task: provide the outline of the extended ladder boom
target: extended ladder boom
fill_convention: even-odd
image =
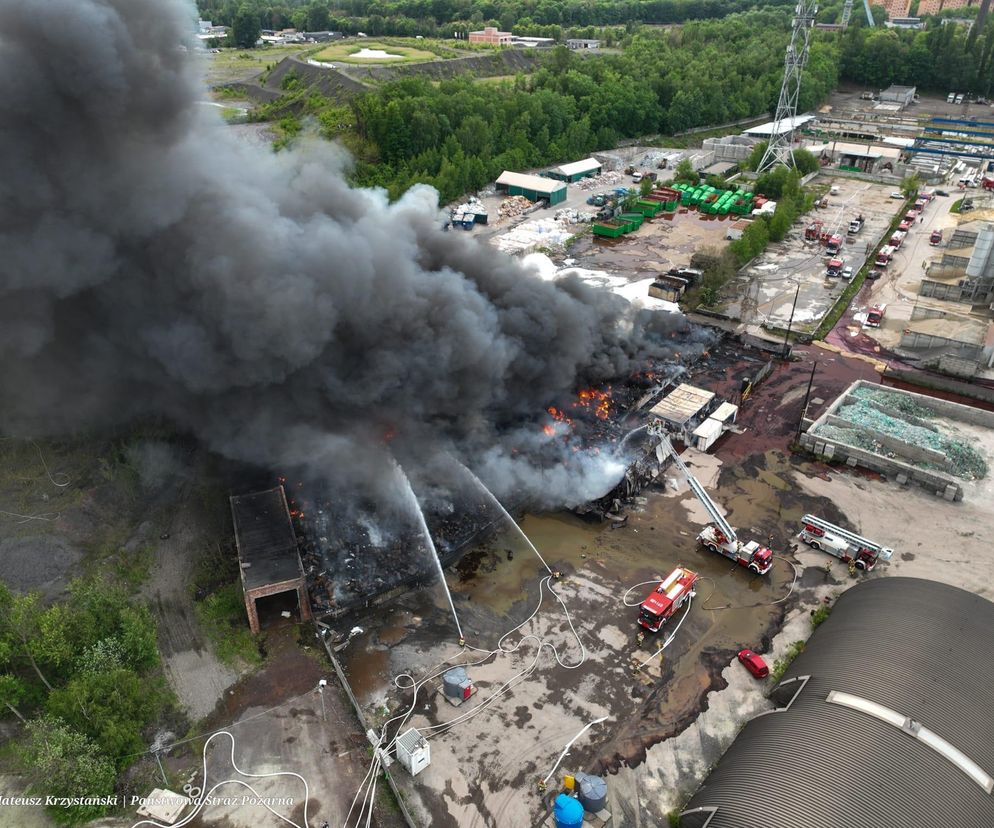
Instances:
[[[889,559],[892,550],[868,539],[840,527],[827,521],[810,514],[806,514],[802,518],[803,523],[823,530],[843,539],[861,548],[868,549],[876,553],[883,559]]]
[[[710,497],[706,491],[691,473],[678,454],[669,439],[664,437],[660,443],[670,455],[676,465],[684,475],[694,493],[705,508],[712,520],[731,543],[735,543],[737,539],[735,531],[722,514],[718,506]]]

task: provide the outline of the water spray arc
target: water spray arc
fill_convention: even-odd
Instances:
[[[410,503],[426,541],[432,554],[433,559],[439,578],[440,583],[446,595],[460,641],[464,641],[464,636],[449,588],[446,581],[442,565],[419,503],[408,478],[398,465],[397,470],[404,493]]]
[[[785,54],[785,70],[771,136],[767,148],[756,172],[764,172],[778,165],[793,167],[792,145],[802,74],[808,60],[811,34],[818,8],[816,0],[799,0],[796,6],[791,35]]]

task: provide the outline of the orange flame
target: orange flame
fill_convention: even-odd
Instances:
[[[603,391],[591,388],[582,390],[579,392],[577,401],[572,404],[574,408],[580,407],[592,410],[595,415],[600,419],[607,419],[610,415],[611,390]]]

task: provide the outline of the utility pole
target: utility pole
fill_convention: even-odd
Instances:
[[[802,72],[808,60],[811,33],[818,8],[816,0],[798,0],[791,36],[785,55],[783,79],[771,136],[766,150],[756,172],[764,172],[779,164],[793,167],[792,143],[797,111]]]
[[[789,351],[789,337],[791,332],[793,320],[799,295],[799,281],[796,285],[795,295],[784,340],[784,343],[781,355],[783,359],[786,359]]]
[[[804,420],[808,409],[809,400],[817,365],[817,360],[815,360],[812,367],[801,413],[798,424],[797,431],[795,437],[795,442],[799,442]]]

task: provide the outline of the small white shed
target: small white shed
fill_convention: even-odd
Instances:
[[[408,770],[411,775],[415,776],[430,764],[430,745],[417,730],[412,728],[399,736],[396,741],[396,753],[398,761]]]

